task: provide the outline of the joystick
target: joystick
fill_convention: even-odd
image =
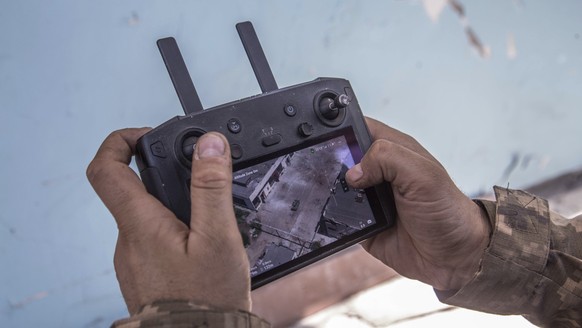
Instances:
[[[198,136],[190,136],[185,139],[182,144],[182,150],[184,157],[190,160],[191,160],[193,155],[194,149],[194,147],[199,138]]]
[[[337,118],[339,114],[339,110],[348,106],[349,102],[349,99],[347,95],[343,94],[338,95],[332,98],[332,94],[326,94],[320,98],[319,103],[319,111],[323,117],[329,120],[333,120]]]
[[[136,160],[145,189],[168,208],[186,225],[197,224],[190,221],[190,186],[192,159],[195,144],[204,133],[214,131],[223,134],[229,142],[233,167],[233,200],[237,222],[250,262],[251,287],[256,288],[374,235],[393,225],[396,213],[390,186],[385,184],[363,190],[350,188],[345,181],[345,171],[359,162],[372,143],[363,115],[349,81],[339,78],[318,78],[312,81],[281,88],[277,85],[251,22],[245,22],[235,25],[262,92],[263,93],[204,110],[175,39],[170,37],[158,40],[157,44],[184,111],[185,115],[172,118],[141,137],[136,145]]]

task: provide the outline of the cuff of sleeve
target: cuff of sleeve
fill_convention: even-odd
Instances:
[[[144,307],[136,314],[128,318],[119,320],[112,324],[111,328],[166,327],[229,327],[242,328],[259,327],[272,327],[268,322],[251,313],[243,311],[229,311],[197,305],[186,301],[158,301]]]
[[[550,247],[549,209],[546,201],[525,192],[498,187],[494,187],[497,203],[486,201],[478,201],[479,205],[488,213],[493,229],[490,243],[483,255],[480,268],[471,281],[458,291],[435,291],[441,302],[476,310],[501,314],[512,314],[519,313],[525,303],[532,302],[529,298],[532,294],[526,291],[534,291],[540,280],[541,273],[546,264]]]

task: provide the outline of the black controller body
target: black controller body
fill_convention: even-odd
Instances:
[[[194,224],[190,217],[190,187],[192,150],[197,138],[207,132],[215,131],[225,135],[230,145],[233,163],[233,172],[243,172],[248,168],[283,157],[289,164],[271,182],[276,186],[281,184],[281,176],[293,174],[305,160],[300,157],[309,158],[312,174],[333,170],[321,190],[325,190],[319,206],[312,195],[300,202],[298,195],[291,208],[282,209],[281,220],[289,220],[316,211],[312,229],[302,237],[297,231],[284,236],[279,242],[271,241],[269,249],[261,250],[264,255],[256,260],[251,286],[255,288],[378,233],[394,224],[395,210],[390,186],[386,184],[359,191],[352,190],[347,186],[343,177],[349,166],[359,162],[372,141],[356,97],[349,82],[339,78],[319,78],[313,81],[279,89],[274,87],[261,94],[204,110],[193,111],[183,116],[174,117],[146,134],[138,141],[136,159],[142,180],[147,190],[159,200],[187,225]],[[352,209],[364,203],[371,217],[361,220],[359,228],[351,218],[359,214],[341,213],[341,196],[353,203]],[[351,157],[347,164],[331,168],[323,159],[340,152],[341,143],[345,143],[345,150],[340,157]],[[263,218],[261,227],[264,238],[274,238],[273,231],[266,228],[278,224]],[[306,194],[318,186],[315,182],[297,182]],[[340,96],[347,100],[341,106],[328,105]],[[265,203],[278,197],[284,199],[285,195],[271,195],[260,198]],[[251,203],[245,211],[256,214],[262,210]],[[279,227],[276,234],[286,234],[285,230]],[[289,254],[285,261],[281,259],[285,252]],[[333,114],[324,110],[333,107]],[[257,236],[253,229],[249,236]],[[330,147],[339,147],[331,152]],[[289,183],[293,186],[296,177]]]
[[[213,131],[219,132],[226,136],[230,144],[233,157],[233,172],[256,163],[263,158],[276,156],[331,137],[346,129],[353,131],[360,147],[364,152],[369,148],[371,141],[363,116],[348,80],[333,78],[319,78],[314,81],[281,89],[268,93],[233,102],[185,116],[177,116],[164,123],[142,137],[137,144],[137,162],[143,182],[149,192],[175,213],[180,220],[189,225],[190,221],[190,200],[189,185],[191,173],[191,153],[183,149],[188,146],[188,138]],[[324,95],[338,95],[346,93],[351,97],[349,106],[341,110],[336,119],[330,121],[318,114],[315,106]],[[232,128],[233,123],[238,125],[237,129]]]

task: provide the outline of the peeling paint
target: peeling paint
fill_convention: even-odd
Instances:
[[[10,308],[14,309],[18,309],[23,308],[31,303],[41,300],[49,296],[49,292],[47,291],[40,291],[21,300],[17,301],[9,301]]]

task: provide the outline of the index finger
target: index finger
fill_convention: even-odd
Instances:
[[[151,128],[130,128],[113,132],[103,142],[87,169],[87,178],[100,198],[115,218],[120,230],[124,230],[126,226],[143,225],[142,222],[151,218],[161,221],[159,216],[171,215],[170,211],[146,191],[145,187],[135,172],[128,166],[134,153],[137,140]]]
[[[373,141],[384,139],[402,146],[442,166],[439,161],[431,154],[415,139],[409,135],[402,132],[374,119],[367,117],[364,118],[372,136]]]

